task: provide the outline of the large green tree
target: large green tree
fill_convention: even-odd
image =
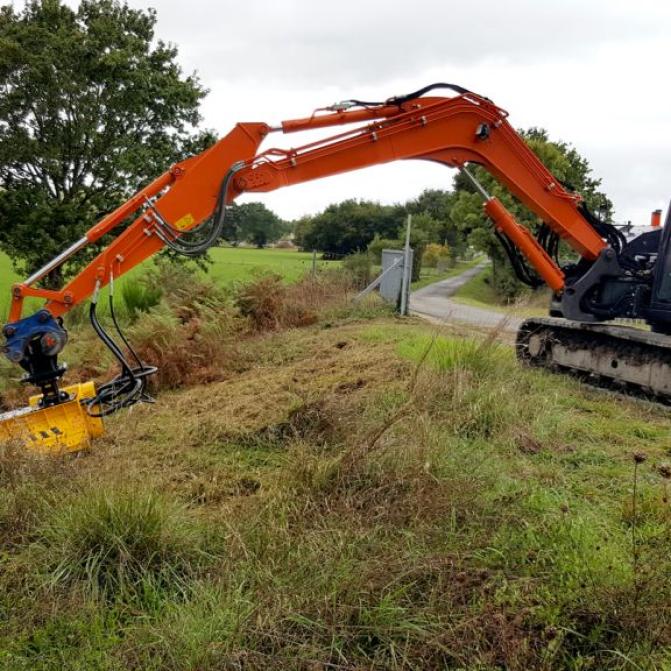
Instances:
[[[401,206],[384,206],[374,202],[349,199],[337,204],[330,205],[321,213],[313,217],[309,226],[305,226],[306,230],[302,231],[302,246],[307,249],[316,249],[330,254],[343,255],[365,250],[376,234],[383,238],[395,238],[405,218],[405,209]]]
[[[212,141],[211,136],[196,135],[194,128],[199,121],[198,104],[206,93],[195,76],[185,76],[176,62],[177,49],[155,37],[155,10],[136,10],[117,0],[83,0],[76,12],[58,0],[32,0],[18,14],[11,5],[0,8],[0,246],[23,272],[34,270],[80,236],[104,214],[116,207],[148,180],[164,171],[171,163]],[[61,276],[51,275],[49,284],[58,284]]]
[[[227,214],[228,223],[227,237],[232,240],[250,242],[262,249],[270,242],[274,242],[291,230],[289,226],[272,211],[260,202],[252,202],[239,205],[234,202],[229,208]]]
[[[417,198],[406,203],[406,210],[413,214],[427,214],[436,222],[433,230],[427,232],[427,241],[440,244],[447,244],[455,254],[462,253],[466,246],[463,234],[452,218],[451,213],[456,197],[454,192],[437,189],[425,189]]]
[[[515,277],[510,264],[499,242],[494,234],[492,223],[483,213],[481,197],[468,179],[459,172],[454,181],[455,194],[453,198],[450,215],[454,223],[461,231],[461,238],[485,253],[493,260],[493,275],[494,287],[503,298],[514,298],[523,286]],[[520,133],[530,147],[556,178],[568,188],[581,194],[587,206],[606,222],[611,220],[613,209],[612,203],[600,189],[601,180],[593,176],[589,162],[570,144],[560,141],[551,141],[545,129],[532,128]],[[489,193],[499,198],[520,224],[535,232],[542,223],[538,217],[524,206],[482,168],[474,166],[470,169]],[[572,253],[568,248],[562,247],[561,253],[568,256]]]

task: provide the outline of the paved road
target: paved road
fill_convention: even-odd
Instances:
[[[459,275],[430,285],[411,293],[410,298],[410,313],[433,320],[438,320],[442,322],[458,322],[471,324],[478,327],[491,328],[499,327],[507,331],[516,331],[522,320],[517,317],[507,316],[500,312],[466,305],[450,300],[451,296],[464,284],[483,270],[487,263],[483,262]]]

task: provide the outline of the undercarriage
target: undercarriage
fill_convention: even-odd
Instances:
[[[516,343],[517,356],[523,362],[555,372],[570,373],[595,386],[608,388],[632,395],[639,395],[664,403],[671,403],[671,340],[668,336],[634,327],[617,324],[591,324],[552,317],[527,319],[519,328]]]

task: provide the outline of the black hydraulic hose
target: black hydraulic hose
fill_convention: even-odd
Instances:
[[[136,377],[142,380],[141,400],[144,402],[155,403],[154,399],[146,393],[146,377],[156,373],[158,369],[156,366],[148,366],[142,361],[124,334],[117,320],[114,307],[114,302],[112,293],[110,293],[109,298],[110,314],[116,330],[120,338],[135,360],[137,364],[136,368],[131,369],[132,374]]]
[[[156,367],[143,365],[134,351],[129,347],[139,364],[137,368],[132,368],[128,363],[119,347],[103,328],[97,317],[97,300],[92,300],[89,310],[89,316],[93,329],[120,364],[122,372],[111,381],[100,386],[95,396],[84,401],[88,415],[95,417],[104,417],[110,415],[119,410],[130,406],[145,398],[146,376],[156,372]],[[123,340],[127,345],[127,341],[120,331],[116,318],[113,314],[112,318]]]
[[[365,101],[354,99],[346,101],[356,106],[367,107],[385,105],[400,105],[410,100],[418,98],[431,91],[437,89],[449,89],[461,95],[472,92],[467,89],[458,85],[447,83],[435,83],[426,86],[418,90],[408,94],[399,96],[395,96],[383,101]]]
[[[157,232],[162,241],[171,249],[184,256],[195,257],[203,254],[219,240],[223,231],[226,214],[226,196],[231,179],[242,165],[234,164],[227,172],[221,183],[213,216],[209,231],[204,239],[192,241],[188,239],[189,235],[196,234],[205,228],[205,222],[194,228],[187,231],[180,231],[161,219],[157,219]]]
[[[123,343],[129,351],[141,369],[145,367],[143,363],[133,348],[128,341],[121,329],[116,317],[113,298],[113,296],[110,292],[109,299],[110,314],[116,330]]]
[[[496,230],[494,230],[495,235],[501,244],[508,257],[517,278],[522,282],[533,288],[542,287],[543,281],[535,275],[531,269],[527,265],[517,250],[506,235]]]
[[[100,386],[95,396],[86,400],[86,408],[89,415],[95,417],[104,417],[125,406],[119,397],[123,395],[125,399],[136,398],[140,392],[142,384],[142,380],[136,377],[116,344],[105,331],[98,320],[96,312],[97,306],[97,301],[93,300],[90,305],[89,312],[90,321],[95,332],[112,353],[121,365],[122,373],[110,381]],[[95,410],[96,405],[99,409]]]

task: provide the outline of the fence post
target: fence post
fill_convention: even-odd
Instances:
[[[316,274],[317,266],[317,251],[313,249],[312,254],[312,274],[313,278]]]
[[[408,213],[407,223],[403,262],[403,270],[401,290],[400,313],[401,316],[407,315],[408,311],[408,298],[411,274],[410,261],[410,236],[412,215]]]

